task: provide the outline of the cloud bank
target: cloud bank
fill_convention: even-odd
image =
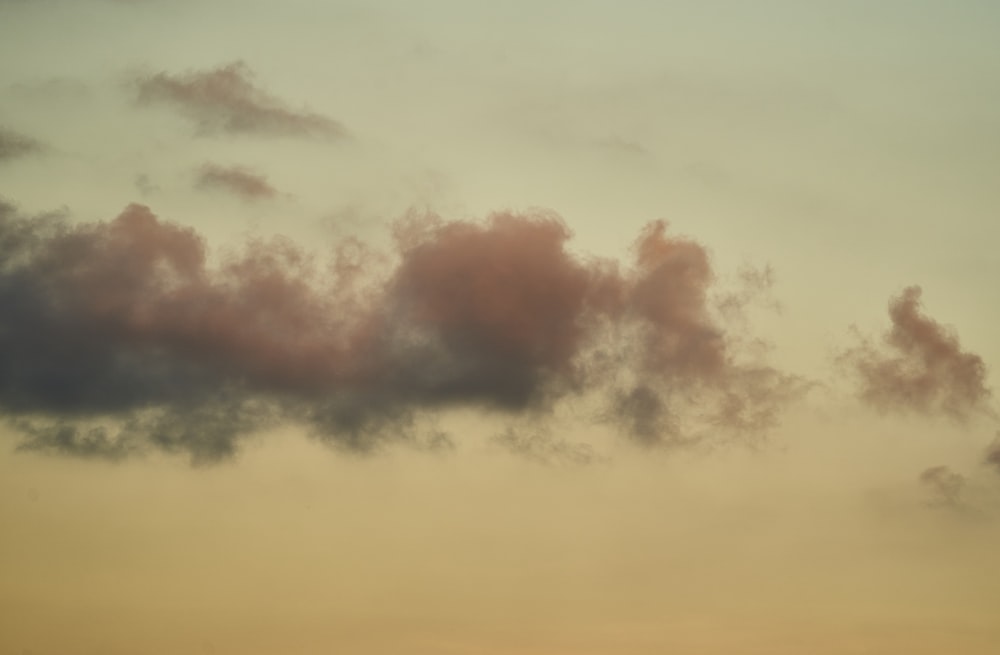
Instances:
[[[367,452],[389,441],[414,440],[416,419],[424,413],[466,406],[501,416],[544,420],[561,398],[591,394],[607,407],[603,415],[640,443],[663,446],[711,437],[756,435],[776,422],[780,408],[801,387],[797,380],[762,363],[741,361],[736,342],[712,316],[708,292],[714,280],[707,252],[696,241],[669,236],[665,222],[653,223],[636,239],[632,263],[579,257],[566,247],[571,234],[558,216],[547,213],[498,213],[479,223],[416,215],[395,225],[396,250],[390,265],[350,238],[337,245],[327,265],[285,239],[257,240],[212,264],[203,238],[192,229],[159,219],[145,206],[131,205],[112,221],[71,225],[57,217],[23,217],[10,205],[0,206],[0,407],[26,435],[22,448],[112,458],[153,449],[186,453],[197,461],[218,461],[236,452],[240,438],[280,421],[305,422],[318,437],[340,448]]]

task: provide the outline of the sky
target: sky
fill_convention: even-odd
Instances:
[[[1000,406],[996,398],[1000,202],[1000,5],[982,0],[563,2],[236,0],[0,0],[0,655],[540,654],[995,654],[1000,643]]]

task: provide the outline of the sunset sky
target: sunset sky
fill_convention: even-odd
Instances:
[[[995,655],[1000,647],[1000,406],[994,393],[1000,361],[1000,3],[984,0],[646,1],[0,0],[0,655],[632,655]]]

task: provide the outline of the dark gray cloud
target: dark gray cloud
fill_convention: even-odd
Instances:
[[[192,400],[188,399],[172,400],[167,404],[123,411],[113,415],[99,415],[114,425],[92,425],[96,417],[87,412],[70,412],[69,417],[54,418],[35,416],[17,418],[12,425],[25,436],[17,450],[96,459],[119,460],[128,457],[142,455],[156,450],[189,456],[192,463],[198,465],[215,463],[235,456],[240,443],[261,430],[275,425],[281,420],[280,407],[273,403],[243,394],[224,393]]]
[[[977,411],[990,413],[991,390],[986,386],[986,365],[979,355],[963,350],[956,332],[922,313],[920,287],[911,286],[889,302],[891,326],[878,344],[864,338],[840,357],[851,367],[859,382],[859,395],[863,401],[882,411],[907,411],[925,414],[942,413],[963,421]]]
[[[64,422],[40,424],[30,421],[18,421],[13,424],[25,437],[17,448],[21,451],[51,453],[89,459],[99,459],[116,461],[139,452],[140,444],[134,439],[135,433],[130,423],[115,436],[106,426],[85,426]]]
[[[112,221],[71,225],[58,216],[26,217],[4,203],[0,216],[0,409],[26,432],[25,449],[111,458],[152,450],[186,453],[199,463],[231,457],[243,436],[285,420],[303,422],[321,439],[346,450],[369,451],[400,440],[430,448],[448,441],[419,430],[420,418],[449,407],[477,407],[494,414],[537,419],[548,415],[557,401],[573,394],[610,394],[615,423],[628,435],[646,444],[678,443],[689,436],[687,422],[694,415],[714,434],[756,435],[774,424],[798,381],[769,367],[737,365],[736,340],[710,317],[707,301],[712,276],[705,250],[694,241],[668,237],[665,223],[652,224],[636,241],[633,264],[581,258],[567,249],[570,232],[556,215],[499,213],[482,222],[442,220],[430,215],[397,223],[395,263],[389,267],[357,241],[344,240],[327,267],[287,239],[257,240],[211,266],[204,240],[194,230],[158,219],[146,206],[131,205]],[[506,447],[541,458],[588,458],[580,447],[513,435],[501,440]],[[634,391],[621,395],[625,380],[632,380]]]
[[[343,137],[347,135],[345,128],[335,120],[312,112],[291,109],[278,99],[255,84],[253,73],[244,62],[238,61],[217,68],[176,74],[161,72],[139,77],[134,82],[138,101],[144,105],[157,104],[174,107],[196,123],[200,134],[265,134],[299,136]]]

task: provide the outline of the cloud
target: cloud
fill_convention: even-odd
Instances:
[[[952,507],[960,505],[962,501],[961,495],[966,483],[966,479],[963,475],[953,472],[948,466],[936,466],[925,469],[919,476],[919,481],[934,497],[933,504]]]
[[[198,188],[223,190],[246,200],[255,200],[273,198],[278,194],[277,190],[269,184],[265,177],[238,166],[225,167],[207,163],[199,172],[196,184]]]
[[[34,139],[0,127],[0,162],[14,159],[28,155],[42,152],[45,148],[42,143]]]
[[[142,196],[148,196],[159,191],[160,189],[151,179],[148,174],[138,174],[133,181],[136,188]]]
[[[304,422],[320,440],[350,451],[371,451],[396,440],[431,445],[448,441],[421,436],[420,418],[458,406],[531,421],[547,417],[562,398],[590,395],[611,408],[605,415],[628,435],[646,444],[673,443],[719,435],[758,435],[772,426],[798,386],[796,379],[764,365],[740,362],[737,343],[710,315],[707,290],[713,279],[706,250],[692,240],[668,237],[665,223],[653,223],[637,240],[631,265],[574,255],[566,246],[571,234],[560,218],[552,213],[496,213],[480,223],[414,215],[397,224],[395,258],[378,257],[355,239],[337,244],[328,266],[286,239],[256,240],[211,266],[205,241],[192,229],[158,219],[146,206],[130,205],[112,221],[71,225],[58,217],[23,217],[5,203],[0,211],[0,408],[22,428],[25,449],[113,458],[150,450],[186,453],[199,463],[231,457],[243,437],[280,421]],[[510,437],[505,445],[546,457],[580,458],[580,449]]]
[[[262,134],[298,136],[344,137],[348,132],[336,121],[320,114],[289,109],[284,103],[254,84],[252,71],[244,62],[238,61],[213,69],[176,74],[162,72],[138,77],[134,83],[140,105],[161,104],[175,107],[196,123],[200,134]]]
[[[986,366],[981,357],[973,353],[963,351],[957,334],[921,312],[921,287],[911,286],[889,302],[889,311],[892,327],[883,335],[880,345],[865,339],[842,355],[841,360],[849,365],[857,376],[860,386],[859,394],[863,401],[881,411],[906,411],[924,414],[943,413],[959,420],[967,419],[974,411],[990,412],[988,405],[992,394],[986,385]]]
[[[748,336],[742,314],[745,304],[772,282],[773,273],[754,275],[743,272],[744,290],[739,294],[721,294],[720,309],[740,329],[735,333],[725,331],[713,315],[708,293],[715,279],[706,249],[693,240],[668,236],[666,223],[660,221],[649,224],[634,244],[635,267],[622,279],[614,310],[618,325],[633,328],[625,363],[620,356],[612,358],[615,370],[602,372],[604,376],[615,376],[623,381],[613,392],[603,419],[626,428],[641,443],[685,445],[731,430],[748,435],[759,434],[775,423],[781,407],[808,391],[809,383],[759,362],[738,360],[743,343],[756,341]]]
[[[17,450],[55,453],[87,459],[100,459],[116,461],[133,454],[137,451],[137,445],[131,437],[135,435],[131,429],[125,429],[116,437],[111,435],[106,427],[100,426],[86,427],[63,422],[45,425],[40,425],[29,422],[22,422],[14,424],[26,437],[19,445]]]

